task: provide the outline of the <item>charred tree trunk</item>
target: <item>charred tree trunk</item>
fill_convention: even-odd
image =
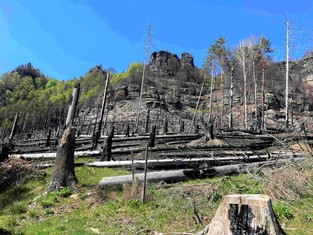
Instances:
[[[8,159],[9,150],[10,148],[10,144],[6,143],[1,145],[0,146],[0,162],[2,162],[6,160],[7,159]]]
[[[130,127],[129,123],[126,124],[125,137],[129,137],[130,135]]]
[[[48,131],[46,140],[45,147],[49,147],[50,145],[51,131],[51,129],[48,130],[50,131]]]
[[[80,86],[78,84],[73,91],[73,96],[72,103],[69,109],[66,121],[65,129],[59,142],[61,142],[57,148],[56,159],[54,164],[53,171],[50,184],[47,189],[47,192],[58,190],[62,187],[70,187],[71,191],[76,189],[77,179],[74,170],[74,159],[75,143],[75,139],[76,129],[72,127],[75,115],[75,112],[78,101],[79,94],[79,90]]]
[[[100,161],[111,161],[112,147],[112,142],[114,135],[114,128],[115,130],[114,126],[112,126],[110,131],[108,137],[105,138],[105,140],[103,148],[102,155]]]
[[[74,162],[75,140],[75,135],[76,129],[69,126],[64,132],[60,141],[57,151],[56,158],[53,169],[52,179],[48,187],[47,192],[54,191],[54,190],[58,191],[62,187],[70,187],[71,191],[76,189],[77,179],[74,170]]]
[[[183,133],[184,131],[184,121],[180,121],[180,133]]]
[[[275,214],[270,197],[266,195],[256,194],[239,194],[235,195],[226,195],[217,211],[215,216],[209,225],[203,230],[196,235],[222,234],[245,234],[280,235],[287,234],[282,229]]]
[[[148,147],[155,147],[156,132],[156,128],[155,124],[152,128],[152,130],[150,134],[149,142],[148,143]]]
[[[210,119],[209,123],[205,123],[205,142],[209,140],[215,139],[214,138],[213,127],[214,125],[212,124],[214,124]]]
[[[146,117],[145,129],[145,133],[148,133],[149,132],[149,128],[150,116],[150,109],[148,109]]]
[[[163,132],[164,134],[168,134],[168,119],[166,118],[164,122],[164,127]]]

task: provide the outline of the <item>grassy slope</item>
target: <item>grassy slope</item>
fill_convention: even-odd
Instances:
[[[150,186],[148,202],[142,205],[140,201],[140,186],[127,187],[122,190],[101,190],[94,187],[102,177],[128,173],[124,170],[101,169],[82,167],[76,167],[76,173],[80,183],[78,192],[71,194],[66,187],[59,192],[53,192],[34,199],[43,193],[49,182],[51,170],[44,170],[24,184],[9,188],[0,194],[0,226],[17,234],[135,234],[141,231],[155,230],[167,234],[171,232],[193,232],[201,230],[213,217],[223,195],[234,193],[267,193],[274,197],[273,204],[281,223],[287,234],[313,234],[313,199],[312,192],[313,188],[312,171],[310,167],[296,169],[289,167],[283,172],[293,173],[297,179],[287,178],[288,174],[283,175],[281,169],[273,172],[265,171],[257,175],[244,175],[191,181],[170,185],[162,185]],[[268,179],[275,183],[270,184]],[[284,177],[283,183],[280,177]]]

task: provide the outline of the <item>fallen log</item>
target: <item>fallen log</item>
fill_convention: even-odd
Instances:
[[[153,172],[147,173],[146,180],[150,183],[155,183],[163,181],[169,183],[178,182],[187,180],[191,178],[198,178],[200,175],[200,171],[196,170],[188,169],[183,170],[163,171],[157,172]],[[100,187],[120,187],[126,184],[131,184],[133,180],[133,179],[132,175],[123,175],[125,176],[106,177],[102,179],[99,183]],[[138,182],[143,182],[144,178],[144,174],[142,173],[137,173],[139,174],[135,174],[135,178],[136,178]]]
[[[56,157],[56,153],[54,152],[52,153],[42,153],[24,154],[14,154],[10,155],[13,156],[21,158],[26,160],[39,159],[53,159]],[[80,156],[81,157],[91,157],[100,156],[101,152],[100,150],[95,150],[93,151],[76,151],[74,152],[74,156],[76,157]]]
[[[151,172],[147,174],[147,181],[151,183],[165,182],[170,183],[188,180],[189,179],[198,178],[211,177],[222,174],[227,175],[237,173],[244,173],[249,172],[262,166],[271,166],[278,167],[291,162],[297,162],[302,160],[305,158],[297,158],[295,159],[283,159],[272,161],[266,161],[255,163],[244,164],[240,164],[225,166],[212,167],[204,171],[200,170],[187,169],[185,170],[160,171],[156,172]],[[133,180],[133,175],[123,175],[125,176],[106,177],[102,179],[98,184],[102,187],[121,187],[126,184],[131,184]],[[139,173],[134,175],[139,182],[143,182],[144,177],[144,173]]]
[[[208,165],[220,165],[231,164],[237,162],[248,162],[265,161],[268,157],[266,154],[261,156],[252,156],[247,158],[242,156],[236,157],[226,157],[208,158],[178,159],[162,159],[158,160],[152,159],[153,160],[148,160],[147,165],[150,168],[159,168],[166,169],[171,168],[194,167],[198,166],[205,163]],[[143,169],[145,164],[145,160],[137,160],[133,161],[109,161],[103,162],[105,161],[100,161],[89,163],[85,163],[85,166],[94,167],[105,167],[112,168],[133,167],[136,169]]]
[[[204,177],[211,177],[219,175],[227,175],[241,173],[248,173],[252,172],[262,166],[265,167],[265,166],[270,167],[280,167],[286,164],[287,163],[296,163],[305,159],[302,157],[297,158],[289,157],[285,158],[287,159],[279,159],[275,160],[258,162],[241,164],[228,165],[224,166],[220,166],[212,167],[206,170],[203,170],[202,175]]]

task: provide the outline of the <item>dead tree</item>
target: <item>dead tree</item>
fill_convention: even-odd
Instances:
[[[100,117],[100,121],[99,121],[97,129],[95,133],[95,137],[94,148],[97,148],[98,144],[98,139],[100,138],[102,126],[104,114],[107,97],[107,93],[109,80],[109,73],[107,73],[107,76],[105,86],[103,97],[102,105],[101,110]]]
[[[150,134],[149,142],[148,143],[148,147],[155,147],[156,132],[156,126],[154,126],[156,125],[152,126],[152,130]]]
[[[150,109],[148,109],[146,117],[145,129],[145,133],[148,133],[149,129],[150,114]]]
[[[6,143],[5,143],[1,145],[0,146],[0,162],[2,162],[6,160],[7,158],[8,160],[8,156],[10,148],[10,144]]]
[[[130,127],[129,123],[126,124],[125,137],[129,137],[130,135]]]
[[[57,191],[64,187],[68,186],[72,190],[76,189],[77,179],[74,170],[74,162],[75,140],[75,135],[76,129],[72,127],[68,127],[64,132],[60,141],[57,151],[56,158],[53,169],[52,179],[48,187],[47,192],[56,190]]]
[[[45,147],[49,147],[50,145],[51,131],[51,129],[48,130],[50,131],[48,131],[46,140]]]
[[[163,132],[164,134],[168,134],[168,119],[166,118],[164,122],[164,127]]]
[[[180,133],[183,133],[184,131],[184,121],[181,120],[180,123]]]
[[[104,145],[103,148],[102,155],[100,161],[111,161],[112,146],[112,142],[114,135],[114,131],[115,127],[113,126],[112,126],[108,136],[105,139]]]
[[[9,142],[13,142],[12,141],[16,132],[18,119],[18,114],[16,113],[13,124],[11,131],[10,137],[9,138]]]
[[[214,138],[213,128],[214,122],[210,120],[208,123],[205,123],[205,142],[209,140],[215,139]]]
[[[58,190],[62,187],[70,187],[71,191],[76,189],[77,179],[74,169],[74,159],[75,143],[75,139],[76,129],[72,126],[75,115],[75,112],[78,101],[79,94],[79,90],[80,86],[79,85],[74,88],[72,97],[73,95],[72,103],[69,109],[66,121],[65,129],[61,138],[60,143],[57,148],[57,152],[52,174],[51,181],[47,189],[47,192]]]

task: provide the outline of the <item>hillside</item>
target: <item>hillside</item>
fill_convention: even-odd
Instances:
[[[134,133],[142,72],[142,63],[132,63],[126,72],[120,73],[105,69],[100,65],[90,69],[83,77],[65,81],[48,78],[29,63],[1,76],[0,85],[1,95],[1,139],[0,160],[10,157],[0,164],[0,233],[7,234],[156,234],[161,231],[166,234],[179,233],[192,234],[204,228],[211,220],[223,196],[227,194],[268,194],[273,200],[274,209],[283,228],[289,234],[305,234],[312,231],[312,226],[306,226],[312,219],[312,133],[311,78],[313,74],[313,58],[292,62],[290,74],[290,126],[285,128],[284,97],[284,63],[268,63],[265,74],[257,67],[257,92],[255,101],[253,91],[255,87],[250,72],[247,87],[248,128],[245,128],[244,116],[243,78],[239,64],[233,63],[233,73],[226,69],[224,75],[216,73],[214,77],[204,76],[205,70],[195,67],[192,55],[184,52],[181,57],[166,51],[153,52],[146,71],[138,133]],[[62,187],[60,191],[45,193],[54,170],[57,148],[74,87],[80,86],[80,95],[74,125],[77,130],[73,147],[73,165],[78,181],[77,189],[72,192],[70,187]],[[140,173],[143,167],[141,161],[145,156],[145,148],[154,126],[156,126],[155,146],[149,148],[149,172],[153,174],[160,170],[158,174],[164,177],[171,168],[183,173],[183,178],[148,183],[148,192],[145,204],[140,201],[142,188],[139,176],[130,186],[119,187],[116,182],[113,188],[101,185],[108,178],[123,175],[131,176],[132,172]],[[93,145],[99,120],[105,81],[109,71],[111,72],[107,106],[98,146]],[[214,139],[206,140],[202,137],[206,133],[210,114],[213,118]],[[107,137],[113,125],[115,127],[110,148],[112,156],[103,161],[103,154],[108,150]],[[262,75],[266,75],[264,87],[265,102],[262,106]],[[17,112],[17,128],[10,131]],[[230,77],[234,80],[232,103],[230,97],[232,87]],[[234,116],[231,128],[229,122],[230,112]],[[130,136],[124,136],[129,126]],[[130,160],[137,162],[131,165]]]
[[[100,66],[94,67],[82,77],[67,81],[59,81],[53,78],[48,78],[29,64],[24,66],[20,66],[10,73],[2,74],[0,82],[0,91],[1,108],[0,116],[1,124],[0,131],[2,140],[8,137],[16,112],[19,116],[17,133],[24,139],[26,135],[30,136],[34,133],[45,135],[48,128],[55,134],[63,124],[71,96],[72,88],[79,83],[81,88],[79,104],[79,111],[76,122],[82,134],[91,134],[100,108],[106,75],[107,71]],[[184,122],[186,132],[191,131],[191,122],[194,117],[200,131],[203,130],[203,122],[208,120],[210,100],[210,78],[205,79],[201,96],[199,96],[204,77],[203,69],[195,68],[192,55],[184,52],[180,58],[176,55],[166,51],[152,52],[147,69],[143,90],[143,100],[141,110],[140,122],[144,124],[149,109],[151,121],[160,126],[166,120],[170,122],[170,132],[177,132],[180,124]],[[134,129],[143,66],[139,63],[133,63],[127,71],[120,74],[115,73],[111,74],[107,111],[108,115],[107,120],[109,125],[115,123],[117,133],[122,133],[127,123]],[[302,60],[292,62],[290,66],[290,122],[291,128],[299,128],[302,123],[306,123],[307,127],[311,127],[313,106],[311,104],[312,94],[313,58],[309,57]],[[265,100],[264,107],[265,127],[277,130],[284,128],[285,84],[285,63],[271,63],[266,70],[265,79]],[[217,128],[227,128],[229,124],[230,102],[230,73],[225,73],[222,85],[220,75],[217,73],[214,81],[212,97],[213,104],[212,113]],[[244,127],[243,113],[242,74],[240,67],[236,64],[233,76],[234,83],[233,96],[233,129],[240,129]],[[254,128],[254,99],[252,78],[250,78],[248,89],[248,108],[249,128]],[[261,110],[262,92],[261,70],[258,70],[257,91],[257,100],[258,110]]]

